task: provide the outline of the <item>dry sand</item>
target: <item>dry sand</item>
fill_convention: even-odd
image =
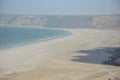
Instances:
[[[120,39],[119,34],[120,36],[120,31],[112,31],[102,30],[82,29],[65,29],[72,32],[72,35],[65,37],[57,39],[46,41],[40,43],[36,43],[18,47],[9,49],[7,50],[0,51],[0,80],[107,80],[110,78],[117,78],[113,80],[117,80],[120,75],[120,67],[100,64],[107,60],[110,55],[109,51],[116,48],[120,46]]]

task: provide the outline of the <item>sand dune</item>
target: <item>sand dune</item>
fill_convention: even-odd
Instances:
[[[31,44],[14,48],[13,48],[6,50],[0,51],[0,80],[106,80],[110,78],[115,78],[119,76],[120,67],[105,65],[101,64],[106,60],[109,59],[110,54],[109,51],[114,49],[120,46],[119,44],[120,42],[120,36],[119,38],[120,31],[97,30],[88,29],[64,29],[72,32],[72,35],[65,37],[57,39],[46,41],[44,42]]]

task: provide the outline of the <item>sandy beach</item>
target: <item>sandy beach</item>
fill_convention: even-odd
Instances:
[[[120,75],[120,67],[113,66],[109,65],[107,65],[101,64],[106,60],[108,60],[111,55],[112,54],[108,52],[116,48],[120,47],[120,39],[119,34],[120,36],[120,31],[105,30],[85,29],[64,29],[71,32],[72,32],[72,34],[68,36],[60,38],[42,42],[22,46],[0,51],[0,80],[107,80],[110,78],[118,78]]]

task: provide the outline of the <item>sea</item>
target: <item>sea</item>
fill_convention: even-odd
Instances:
[[[21,27],[17,27],[13,26],[15,27],[9,26],[0,26],[0,50],[1,50],[13,47],[20,46],[32,43],[39,42],[40,42],[53,39],[63,37],[71,34],[70,32],[63,30],[54,29],[40,28],[35,28]]]

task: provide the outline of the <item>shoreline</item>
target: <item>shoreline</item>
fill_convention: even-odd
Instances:
[[[42,45],[43,43],[43,45],[47,43],[48,41],[48,43],[52,41],[52,42],[57,40],[61,40],[60,39],[68,37],[72,35],[73,34],[69,31],[65,29],[55,29],[58,30],[62,30],[66,31],[66,33],[61,35],[58,35],[56,38],[56,36],[52,38],[40,41],[30,42],[32,43],[24,44],[20,45],[5,49],[1,50],[0,51],[0,60],[1,64],[3,62],[2,59],[4,59],[4,57],[8,56],[9,55],[11,56],[11,59],[15,57],[13,56],[19,57],[18,55],[22,56],[20,55],[23,55],[19,53],[15,54],[16,52],[18,51],[16,50],[21,51],[23,51],[21,49],[27,50],[26,49],[29,51],[29,49],[27,47],[33,48],[30,46],[36,46],[40,47],[38,46],[43,47],[39,45]],[[13,68],[9,69],[9,67],[7,72],[7,68],[4,69],[5,66],[2,68],[1,69],[2,64],[0,66],[0,72],[2,72],[4,72],[2,74],[0,73],[0,76],[3,75],[8,75],[15,72],[15,73],[18,72],[16,73],[27,71],[32,69],[37,65],[35,62],[35,64],[32,62],[31,64],[30,62],[31,66],[31,67],[30,69],[27,65],[27,67],[23,67],[23,68],[20,66],[19,65],[17,69],[17,65],[16,68],[12,69]],[[25,55],[26,57],[30,55],[28,54]],[[8,54],[10,53],[14,53],[14,54]],[[6,70],[4,71],[2,71],[2,69]],[[20,69],[17,71],[15,70]],[[13,61],[9,62],[12,63],[12,62]],[[15,65],[15,64],[16,63],[12,64]],[[18,68],[21,67],[21,69]],[[42,55],[45,56],[47,55]],[[6,59],[8,58],[5,58],[5,60]],[[22,58],[24,56],[21,57]],[[33,63],[33,66],[32,64],[32,63]],[[25,63],[24,65],[26,65]],[[14,52],[15,50],[15,53]],[[9,63],[8,64],[9,66]]]
[[[40,79],[45,80],[56,80],[56,79],[60,80],[64,79],[66,80],[81,79],[88,80],[85,78],[91,78],[91,80],[98,80],[103,80],[109,77],[114,76],[116,76],[111,74],[111,71],[114,71],[116,74],[116,70],[119,70],[120,68],[113,69],[116,67],[106,65],[102,65],[102,61],[103,62],[111,55],[105,51],[115,47],[119,47],[120,39],[119,36],[120,32],[118,31],[95,30],[89,29],[65,29],[72,32],[73,33],[69,36],[68,36],[61,38],[57,38],[52,40],[46,41],[40,43],[36,43],[18,47],[4,51],[0,51],[0,63],[2,63],[1,65],[0,72],[6,72],[13,69],[13,71],[10,71],[10,76],[3,77],[5,76],[0,75],[0,79],[5,79],[9,78],[13,80],[25,80],[23,79],[29,80],[33,80],[32,76],[34,76],[34,80]],[[99,79],[97,79],[98,77],[94,75],[99,75],[99,77]]]
[[[50,40],[64,37],[71,35],[72,33],[68,31],[57,29],[56,30],[55,28],[51,30],[55,30],[64,31],[64,34],[59,34],[59,35],[46,38],[42,39],[39,39],[31,41],[26,41],[18,43],[17,43],[3,47],[0,47],[0,51],[5,51],[3,50],[11,49],[17,47],[31,44],[38,43]],[[35,28],[31,27],[29,28],[37,29],[51,29],[49,28]],[[16,28],[27,28],[29,27],[15,27]],[[13,28],[13,27],[15,26],[11,27]]]

